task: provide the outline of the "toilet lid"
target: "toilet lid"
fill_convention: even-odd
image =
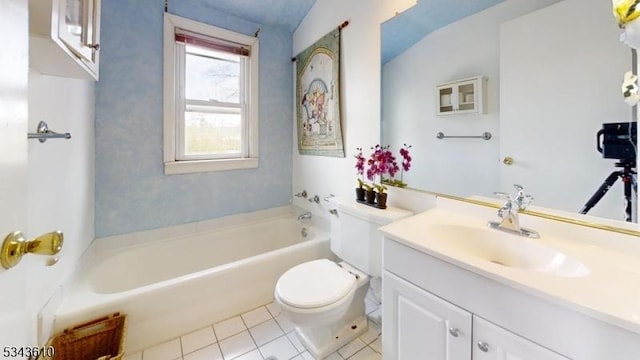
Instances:
[[[336,302],[347,295],[356,285],[356,277],[340,267],[335,263],[327,259],[320,259],[297,265],[285,272],[278,281],[276,286],[276,290],[280,300],[289,305],[300,308],[315,308],[325,306]]]

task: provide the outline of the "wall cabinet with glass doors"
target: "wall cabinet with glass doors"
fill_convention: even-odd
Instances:
[[[43,74],[92,80],[98,80],[99,68],[100,38],[100,0],[29,0],[30,34],[30,67]]]
[[[486,101],[485,92],[486,78],[482,76],[478,76],[473,78],[465,79],[439,85],[436,88],[436,109],[437,115],[445,115],[475,113],[485,114],[486,110]]]

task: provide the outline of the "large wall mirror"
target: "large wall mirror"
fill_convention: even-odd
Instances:
[[[513,192],[513,183],[522,184],[536,205],[576,213],[580,212],[611,173],[624,170],[617,159],[604,157],[597,149],[597,134],[605,123],[630,123],[633,119],[633,109],[624,102],[621,90],[624,73],[632,69],[632,50],[619,41],[620,31],[611,13],[611,2],[600,0],[495,0],[475,1],[419,0],[416,6],[382,24],[382,126],[381,143],[397,149],[404,144],[412,145],[413,168],[402,176],[408,187],[459,196],[493,196],[494,191]],[[484,113],[437,115],[442,96],[436,89],[438,85],[477,76],[486,77]],[[607,192],[587,214],[622,221],[627,220],[623,181],[619,177]],[[489,141],[480,136],[486,132],[491,133]],[[400,39],[415,39],[404,45]],[[453,137],[437,138],[438,133]],[[403,31],[410,32],[411,36],[402,36]],[[460,94],[461,102],[468,96]]]

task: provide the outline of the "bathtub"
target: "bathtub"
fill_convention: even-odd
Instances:
[[[65,289],[63,301],[55,316],[54,331],[58,332],[69,326],[113,312],[120,312],[128,315],[126,347],[128,353],[168,340],[271,302],[276,281],[286,270],[299,263],[323,257],[334,258],[329,249],[329,233],[326,221],[316,219],[299,221],[295,219],[300,212],[291,206],[267,211],[230,217],[209,222],[171,228],[165,230],[96,240],[84,254],[75,277]]]

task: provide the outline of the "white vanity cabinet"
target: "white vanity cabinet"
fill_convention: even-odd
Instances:
[[[99,68],[100,40],[100,20],[101,0],[29,0],[30,34],[30,67],[44,74],[92,80],[98,80]]]
[[[568,359],[537,344],[501,328],[459,307],[428,292],[385,270],[383,277],[383,323],[385,324],[383,338],[384,359],[411,360],[416,359],[448,360],[528,360],[568,360]]]
[[[411,360],[416,359],[467,360],[471,358],[472,314],[431,294],[404,280],[388,272],[383,272],[383,319],[385,336],[383,350],[385,359]]]
[[[436,360],[452,359],[495,360],[564,360],[568,359],[591,360],[613,359],[640,360],[640,335],[590,316],[549,298],[525,291],[523,287],[513,287],[502,282],[498,278],[478,273],[473,268],[412,247],[412,241],[392,238],[385,229],[383,248],[384,259],[382,315],[384,324],[382,338],[383,359],[388,360],[425,359]],[[401,226],[395,228],[407,228],[406,222]],[[425,236],[419,233],[418,239]]]
[[[485,98],[486,78],[482,76],[478,76],[472,78],[460,80],[436,86],[436,107],[437,115],[455,115],[473,113],[485,113]]]

